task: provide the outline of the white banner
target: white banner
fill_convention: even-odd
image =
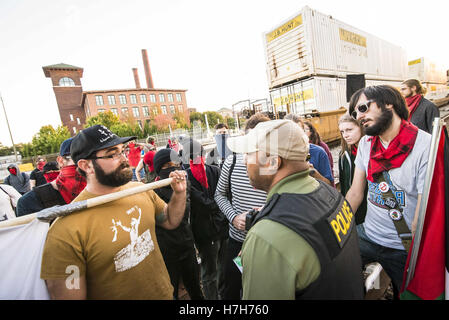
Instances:
[[[40,279],[42,253],[49,226],[49,223],[44,223],[35,219],[27,224],[5,228],[0,228],[0,299],[5,300],[49,300],[49,295],[44,280]]]

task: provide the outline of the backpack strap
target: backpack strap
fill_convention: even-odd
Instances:
[[[395,195],[393,191],[393,187],[390,181],[388,173],[385,171],[379,174],[376,180],[379,184],[382,199],[387,207],[389,207],[389,215],[393,222],[399,237],[406,251],[408,252],[411,246],[412,238],[412,234],[406,223],[405,219],[403,216],[403,208],[399,204],[399,202]]]
[[[228,193],[228,198],[231,204],[232,204],[232,200],[231,183],[231,179],[232,173],[234,169],[236,162],[236,153],[233,152],[233,161],[229,170],[228,177],[228,188],[227,195]]]

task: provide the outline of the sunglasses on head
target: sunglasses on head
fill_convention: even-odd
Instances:
[[[357,120],[357,114],[358,112],[363,113],[367,112],[368,109],[370,105],[374,100],[368,100],[368,101],[355,107],[353,112],[351,113],[351,117],[356,120]]]

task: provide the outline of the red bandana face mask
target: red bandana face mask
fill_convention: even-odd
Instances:
[[[192,174],[197,181],[203,186],[207,189],[208,185],[206,171],[204,160],[204,157],[198,157],[193,160],[190,160],[190,167]]]
[[[9,168],[8,171],[13,175],[17,175],[17,171],[16,168]]]
[[[81,191],[85,188],[86,184],[86,179],[82,176],[76,171],[76,165],[71,165],[62,168],[59,175],[56,179],[56,184],[61,195],[64,199],[66,203],[70,203],[73,199],[77,197]]]
[[[37,168],[39,171],[42,171],[44,166],[45,166],[46,162],[44,161],[40,161],[39,163],[38,161]]]
[[[371,144],[370,159],[368,165],[368,174],[367,179],[372,182],[375,182],[375,175],[376,175],[394,168],[399,168],[405,160],[412,150],[418,133],[418,128],[409,122],[404,120],[402,120],[399,133],[390,143],[386,150],[382,145],[379,136],[372,137]]]
[[[54,171],[50,172],[44,173],[44,176],[45,178],[48,183],[54,181],[58,176],[60,172],[58,171]]]

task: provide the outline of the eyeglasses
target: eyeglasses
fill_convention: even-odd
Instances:
[[[120,152],[105,156],[98,157],[96,156],[89,157],[89,159],[112,159],[116,160],[120,159],[121,156],[125,156],[126,158],[126,153],[125,149]]]
[[[351,113],[351,117],[356,120],[357,120],[357,114],[358,112],[363,113],[367,112],[368,109],[370,105],[374,100],[368,100],[368,101],[355,107],[353,112]]]

